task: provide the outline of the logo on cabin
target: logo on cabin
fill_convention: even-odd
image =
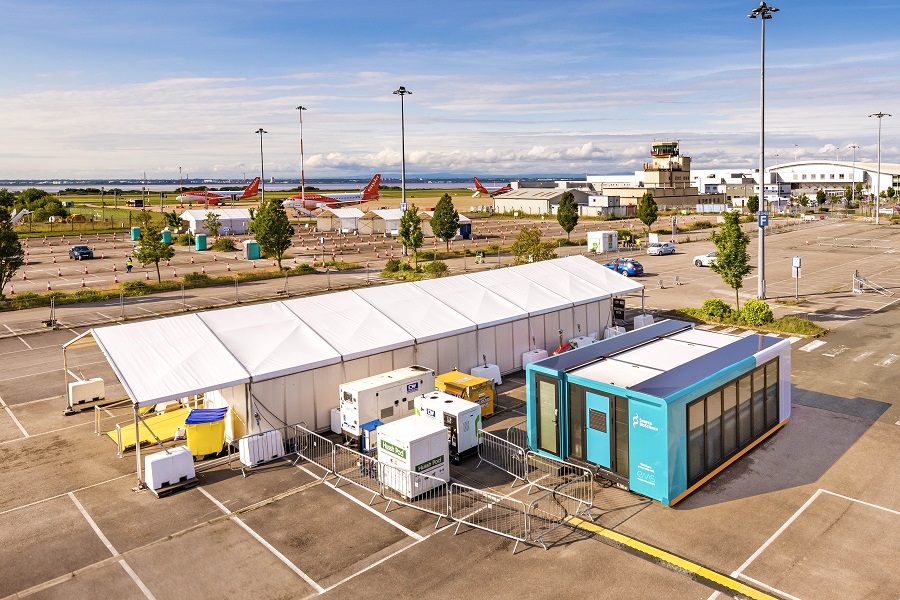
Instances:
[[[406,389],[407,393],[411,393],[417,391],[419,386],[419,382],[413,382],[415,383],[411,383],[407,384]]]
[[[658,428],[653,425],[652,421],[646,420],[639,417],[639,414],[635,413],[632,419],[632,426],[637,427],[639,426],[646,429],[653,431],[658,432]]]
[[[382,449],[402,459],[406,459],[407,455],[405,449],[397,446],[383,439],[379,440],[379,444]]]

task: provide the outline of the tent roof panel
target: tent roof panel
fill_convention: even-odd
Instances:
[[[282,304],[277,302],[198,313],[200,318],[255,380],[270,379],[340,362],[341,355],[295,314]]]
[[[531,315],[536,315],[556,311],[571,306],[572,302],[527,278],[517,273],[515,269],[496,269],[462,276],[468,278],[511,302]]]
[[[469,278],[457,276],[418,281],[412,284],[428,293],[467,318],[481,328],[488,327],[518,320],[527,317],[526,311]]]
[[[415,340],[411,335],[360,297],[350,291],[339,292],[284,301],[284,305],[299,317],[347,360],[351,360],[357,358],[412,345]]]
[[[601,287],[576,274],[564,269],[559,266],[566,258],[523,265],[515,271],[528,279],[552,290],[577,305],[611,297],[610,293]],[[604,267],[599,267],[608,270]]]
[[[210,390],[230,387],[249,382],[249,374],[228,351],[196,314],[118,325],[93,330],[93,335],[134,403],[143,406],[159,403]]]
[[[476,324],[444,303],[414,285],[408,284],[389,286],[373,287],[354,291],[355,293],[416,338],[419,344],[443,337],[475,330]]]
[[[571,256],[565,258],[552,261],[554,265],[577,276],[602,289],[612,296],[617,296],[640,291],[645,286],[621,275],[584,256]]]

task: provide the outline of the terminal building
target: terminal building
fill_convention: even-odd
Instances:
[[[791,415],[790,340],[753,333],[741,336],[695,329],[691,324],[675,320],[666,320],[526,365],[526,392],[528,443],[532,452],[587,466],[618,485],[671,507],[781,428]]]

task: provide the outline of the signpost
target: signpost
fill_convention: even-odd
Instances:
[[[672,215],[672,239],[673,243],[675,241],[675,237],[677,233],[677,217],[676,215]]]
[[[768,227],[769,223],[769,216],[768,212],[764,211],[760,211],[758,214],[758,227],[763,228]]]
[[[622,298],[613,298],[613,313],[614,321],[623,321],[625,317],[625,300]]]
[[[799,280],[801,277],[801,256],[793,256],[792,259],[792,276],[795,280],[795,300],[799,299]]]

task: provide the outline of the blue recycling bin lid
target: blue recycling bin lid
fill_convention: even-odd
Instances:
[[[212,409],[193,409],[185,420],[185,424],[193,424],[210,423],[224,419],[227,408],[216,408]]]
[[[361,431],[372,431],[376,429],[380,426],[384,424],[382,421],[376,419],[361,425]]]

